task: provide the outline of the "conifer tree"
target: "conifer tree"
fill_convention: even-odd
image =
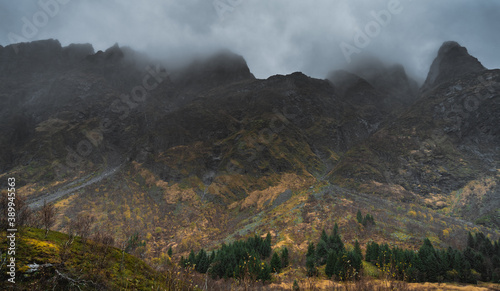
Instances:
[[[263,267],[261,267],[258,278],[259,279],[265,282],[271,280],[271,269],[270,265],[265,262],[264,263]]]
[[[281,260],[277,252],[274,252],[272,256],[271,263],[271,268],[272,272],[279,273],[281,269]]]
[[[328,278],[332,278],[332,277],[335,273],[335,266],[337,262],[337,257],[335,252],[334,251],[330,251],[329,253],[328,251],[327,261],[326,259],[325,273]]]
[[[351,278],[358,278],[360,274],[362,262],[362,258],[355,250],[347,252],[347,263],[349,275],[348,277]]]
[[[355,240],[354,248],[354,252],[362,259],[363,259],[363,256],[362,251],[360,247],[360,245],[358,241],[359,240]]]
[[[287,247],[284,247],[281,252],[281,264],[282,268],[286,268],[289,264],[289,253]]]
[[[467,242],[467,247],[474,249],[475,247],[475,241],[473,236],[470,231],[469,233],[468,231]]]
[[[312,277],[317,275],[317,271],[315,261],[314,255],[306,257],[306,269],[307,275],[308,277]]]
[[[328,253],[328,247],[326,243],[326,242],[321,239],[318,244],[316,248],[316,258],[319,266],[323,265],[327,262],[326,261]]]
[[[438,269],[437,268],[438,262],[436,257],[436,253],[432,245],[432,244],[428,238],[425,238],[423,244],[420,248],[418,253],[421,263],[419,270],[420,270],[423,276],[423,280],[427,281],[436,282],[437,278]]]
[[[363,224],[363,218],[362,214],[360,210],[359,211],[358,209],[357,214],[356,216],[358,223]]]
[[[333,238],[334,237],[339,235],[338,224],[336,223],[335,222],[332,234]]]
[[[314,260],[316,252],[315,250],[315,246],[314,243],[310,242],[308,245],[308,249],[306,255],[306,257],[312,257]]]
[[[375,242],[369,242],[367,246],[365,260],[366,258],[366,261],[374,263],[377,262],[380,255],[380,249],[379,245]]]
[[[324,242],[328,242],[328,237],[325,230],[323,228],[320,238],[320,240],[323,240]]]
[[[196,256],[193,250],[192,249],[189,255],[187,260],[188,264],[193,265],[195,265],[196,260]]]
[[[262,256],[265,257],[269,257],[271,254],[272,249],[271,248],[271,234],[268,232],[266,236],[266,238],[263,245],[264,245],[264,251],[262,252]]]

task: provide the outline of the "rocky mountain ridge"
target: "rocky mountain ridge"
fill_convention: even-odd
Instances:
[[[381,203],[398,203],[403,209],[391,208],[393,215],[402,215],[411,221],[421,218],[408,216],[414,208],[440,219],[466,219],[472,228],[476,222],[498,230],[499,224],[499,114],[500,70],[486,70],[466,54],[466,49],[451,43],[444,43],[420,94],[401,66],[371,68],[384,76],[357,74],[345,71],[333,73],[325,80],[311,78],[299,72],[261,80],[254,77],[242,57],[226,51],[198,60],[183,68],[171,69],[134,54],[130,49],[114,46],[105,51],[95,53],[90,45],[73,45],[63,48],[56,40],[18,44],[19,54],[15,55],[9,46],[0,49],[0,113],[1,177],[15,176],[21,190],[31,202],[51,193],[67,193],[56,204],[60,210],[58,229],[66,228],[65,220],[81,213],[92,213],[102,222],[109,221],[118,225],[130,220],[150,238],[152,258],[171,245],[181,253],[194,246],[207,245],[264,230],[270,224],[282,235],[277,238],[288,243],[293,240],[304,250],[307,237],[336,219],[346,226],[357,202],[366,207],[373,204],[376,220],[387,216]],[[380,229],[380,238],[412,228],[385,217],[386,221]],[[443,230],[443,225],[432,227],[437,242],[452,244],[452,238],[436,235]],[[287,230],[302,231],[303,236],[293,238]],[[331,203],[343,216],[337,216],[327,208]],[[411,242],[398,237],[397,243]],[[119,167],[112,175],[103,175]],[[289,218],[283,209],[294,215]]]
[[[480,72],[487,69],[474,57],[470,55],[465,47],[460,46],[457,42],[451,41],[446,41],[440,48],[436,57],[431,65],[428,75],[421,89],[423,92],[447,81],[451,81],[467,74]]]

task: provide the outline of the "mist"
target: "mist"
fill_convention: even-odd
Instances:
[[[446,40],[456,40],[488,68],[500,68],[500,36],[498,32],[500,25],[500,1],[432,0],[413,1],[409,0],[310,1],[220,0],[213,1],[199,0],[169,1],[151,0],[146,2],[118,0],[105,1],[93,0],[61,0],[15,1],[0,0],[0,44],[4,46],[12,43],[52,38],[60,41],[63,46],[73,43],[91,43],[96,51],[106,49],[117,43],[173,64],[185,62],[193,57],[206,55],[222,49],[228,49],[244,57],[252,73],[258,78],[265,78],[277,74],[289,74],[298,70],[315,78],[325,78],[329,71],[349,67],[350,63],[367,56],[377,57],[387,64],[402,64],[408,74],[420,82],[424,80],[439,47]]]

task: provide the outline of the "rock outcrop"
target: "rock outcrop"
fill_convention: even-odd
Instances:
[[[437,56],[434,60],[431,66],[427,77],[421,89],[422,93],[442,83],[456,79],[467,74],[480,72],[487,69],[474,57],[469,54],[466,48],[461,46],[456,41],[448,41],[443,43],[438,52]]]

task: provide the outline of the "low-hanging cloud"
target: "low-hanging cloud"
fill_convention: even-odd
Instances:
[[[488,68],[500,68],[500,37],[498,33],[500,26],[500,1],[444,0],[440,1],[382,0],[339,1],[321,0],[314,1],[256,0],[201,0],[165,1],[159,0],[139,1],[117,0],[104,1],[94,0],[61,0],[15,1],[0,0],[0,44],[5,45],[18,41],[28,41],[51,38],[58,39],[64,46],[73,43],[91,43],[96,50],[104,50],[115,43],[148,53],[155,57],[173,60],[180,60],[226,48],[242,55],[257,78],[264,78],[276,74],[286,74],[296,71],[301,71],[310,76],[324,78],[329,71],[347,66],[348,62],[364,55],[373,55],[387,62],[403,64],[408,72],[419,80],[423,80],[440,45],[447,40],[455,40],[464,46]],[[348,59],[342,44],[354,47],[356,51],[349,51]],[[369,43],[360,43],[360,34],[366,35]],[[390,11],[390,19],[385,16],[384,11]]]

